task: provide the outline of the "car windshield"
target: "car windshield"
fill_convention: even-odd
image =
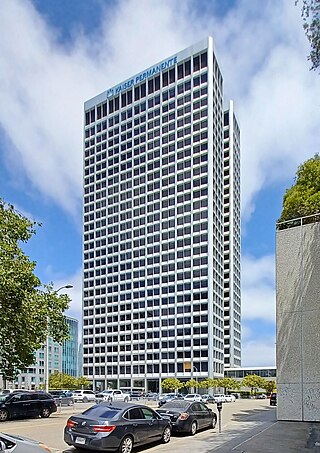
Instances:
[[[11,395],[9,394],[0,394],[0,402],[6,401]]]
[[[173,400],[166,403],[161,407],[167,409],[171,408],[182,409],[188,408],[187,407],[191,404],[183,400]]]
[[[107,406],[101,405],[97,405],[88,409],[81,414],[86,415],[93,418],[112,419],[116,416],[118,415],[118,414],[122,409],[115,408],[111,408]]]

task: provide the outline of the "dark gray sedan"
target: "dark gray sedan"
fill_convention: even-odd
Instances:
[[[50,393],[55,401],[57,406],[70,406],[74,404],[74,400],[72,394],[73,393],[69,391],[57,390],[51,390]]]
[[[146,406],[132,403],[116,402],[111,403],[103,403],[93,406],[85,411],[81,414],[72,416],[68,419],[64,432],[64,439],[67,444],[75,447],[109,452],[110,451],[117,451],[121,453],[131,453],[134,446],[160,441],[167,444],[170,440],[171,434],[171,422],[166,418],[162,418],[157,412]]]
[[[18,435],[12,434],[8,434],[0,433],[0,452],[11,453],[11,452],[18,453],[46,453],[44,452],[50,453],[51,451],[47,446],[42,443],[38,441],[32,440]]]
[[[205,428],[215,428],[217,420],[216,414],[204,404],[201,402],[190,402],[183,400],[173,400],[166,403],[156,411],[163,417],[168,417],[171,422],[173,431],[190,433],[191,435],[195,435],[198,430]]]

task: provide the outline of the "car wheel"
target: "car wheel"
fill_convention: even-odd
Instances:
[[[48,408],[44,408],[41,413],[40,416],[43,418],[47,418],[49,417],[51,413],[49,409]]]
[[[119,453],[131,453],[133,448],[133,438],[130,436],[125,436],[121,442],[120,446],[118,450]]]
[[[216,418],[215,414],[211,422],[210,427],[210,428],[214,429],[216,426],[217,420],[217,416]]]
[[[88,402],[88,398],[86,397],[84,397],[83,400],[84,403],[87,403]]]
[[[171,435],[171,430],[169,426],[167,426],[164,430],[162,436],[162,443],[166,444],[167,443],[170,441]]]
[[[197,422],[195,421],[194,420],[191,424],[190,429],[190,433],[191,435],[195,435],[197,431]]]
[[[6,410],[2,409],[0,409],[0,420],[1,422],[4,421],[8,420],[9,416],[8,412]]]

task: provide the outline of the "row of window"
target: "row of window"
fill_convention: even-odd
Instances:
[[[105,376],[106,374],[110,377],[120,375],[144,375],[145,373],[152,374],[156,374],[160,373],[160,366],[162,373],[176,373],[174,372],[183,373],[184,371],[184,363],[159,364],[140,365],[114,366],[101,366],[95,367],[95,374],[93,371],[93,367],[84,366],[84,376]],[[196,367],[199,372],[208,372],[208,362],[196,363]]]

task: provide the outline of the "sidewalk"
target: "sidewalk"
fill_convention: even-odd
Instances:
[[[320,423],[302,422],[293,422],[279,421],[266,428],[262,431],[249,437],[248,439],[243,441],[236,446],[232,448],[231,452],[242,453],[308,453],[312,452],[320,453]]]

